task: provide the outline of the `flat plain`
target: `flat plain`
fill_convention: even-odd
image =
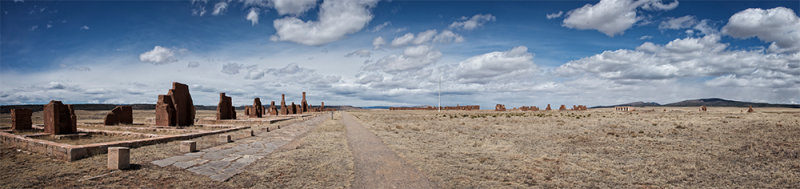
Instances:
[[[709,107],[709,111],[701,112],[696,108],[644,107],[631,112],[618,112],[612,108],[581,111],[433,111],[416,110],[410,111],[362,110],[349,112],[391,150],[440,188],[537,188],[542,187],[663,188],[680,187],[703,188],[711,187],[782,188],[800,188],[800,109],[770,108],[757,108],[755,113],[746,113],[746,108]],[[133,148],[131,152],[133,169],[120,171],[105,169],[106,154],[70,162],[49,159],[45,156],[0,146],[0,168],[8,173],[0,176],[1,188],[83,187],[173,188],[352,188],[354,178],[354,160],[340,113],[335,113],[334,119],[327,120],[287,145],[249,166],[226,182],[218,182],[182,169],[156,166],[149,162],[178,155],[178,141]],[[111,127],[94,125],[108,111],[77,111],[79,119],[78,128]],[[215,134],[194,139],[201,150],[220,145]],[[152,121],[153,111],[138,111],[134,111],[134,124]],[[198,120],[214,117],[213,111],[198,111]],[[234,141],[248,137],[247,132],[233,132]],[[286,126],[303,120],[290,120],[271,124]],[[9,124],[8,114],[0,114],[1,124]],[[41,112],[33,115],[34,124],[41,124]]]
[[[800,188],[800,109],[757,108],[755,113],[746,113],[746,108],[722,108],[710,107],[708,112],[699,112],[697,108],[678,108],[644,107],[632,112],[616,112],[613,108],[582,111],[547,111],[525,112],[463,111],[365,111],[352,113],[393,150],[443,188],[561,187],[700,187],[739,187],[768,188],[779,187]]]

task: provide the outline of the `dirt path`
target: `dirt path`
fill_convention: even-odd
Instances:
[[[353,153],[354,160],[355,178],[352,188],[412,188],[416,189],[429,188],[434,188],[434,184],[429,181],[425,176],[420,173],[392,151],[375,135],[364,127],[350,114],[343,112],[342,119],[345,125],[347,138],[350,147]]]

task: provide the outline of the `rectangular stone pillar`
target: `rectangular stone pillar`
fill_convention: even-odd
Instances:
[[[12,109],[11,112],[12,125],[11,126],[12,130],[28,130],[32,129],[32,122],[31,118],[32,114],[32,110],[28,109]]]
[[[108,163],[107,165],[109,169],[115,169],[119,170],[126,169],[130,167],[130,149],[126,147],[109,147],[108,150]]]
[[[188,153],[195,152],[197,151],[196,146],[196,142],[194,141],[181,141],[180,146],[180,152],[184,153]]]

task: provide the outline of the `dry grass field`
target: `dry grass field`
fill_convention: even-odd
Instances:
[[[746,108],[722,108],[710,107],[708,112],[698,112],[698,108],[639,108],[634,112],[615,112],[611,109],[594,109],[586,111],[549,111],[527,112],[461,111],[386,111],[380,110],[352,112],[362,123],[377,135],[393,150],[443,188],[572,187],[648,188],[675,187],[705,188],[709,187],[782,188],[800,188],[800,109],[758,108],[755,113],[742,113]]]

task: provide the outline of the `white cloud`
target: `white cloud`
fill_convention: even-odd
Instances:
[[[654,37],[649,35],[648,35],[644,35],[640,37],[639,40],[644,40],[651,39]]]
[[[200,63],[196,61],[190,61],[192,62],[188,62],[187,65],[188,68],[195,68],[199,67]]]
[[[316,7],[317,0],[270,0],[271,5],[276,9],[279,15],[292,15],[294,16],[301,15],[310,9]]]
[[[214,9],[212,13],[212,15],[217,15],[224,14],[224,12],[227,8],[228,7],[228,3],[224,1],[220,1],[222,2],[219,2],[214,5]]]
[[[398,37],[392,40],[391,45],[392,46],[396,47],[403,46],[407,45],[413,41],[415,37],[413,33],[406,33],[405,35]]]
[[[367,49],[360,49],[355,51],[354,51],[345,55],[345,57],[351,57],[356,56],[360,57],[367,58],[371,56],[371,51]]]
[[[460,21],[456,21],[452,23],[449,27],[451,28],[468,30],[472,30],[477,28],[483,25],[488,22],[496,20],[495,16],[494,16],[490,14],[477,14],[468,19],[466,17],[462,17]]]
[[[382,48],[380,47],[386,44],[386,42],[383,38],[379,36],[380,37],[375,38],[372,43],[372,44],[374,48],[375,49]]]
[[[627,0],[602,0],[595,5],[587,4],[582,7],[569,11],[563,21],[563,26],[565,27],[584,30],[591,29],[597,30],[607,35],[612,37],[618,34],[623,34],[625,30],[629,29],[636,23],[644,18],[637,16],[637,9],[640,8],[647,10],[670,10],[675,8],[678,4],[677,0],[665,5],[659,0],[643,0],[639,1]]]
[[[39,26],[37,25],[33,25],[30,29],[30,31],[34,31],[38,29]]]
[[[139,61],[146,62],[157,65],[161,64],[165,64],[177,61],[177,54],[182,53],[188,51],[185,49],[173,49],[160,46],[155,46],[152,50],[142,53],[139,57]]]
[[[634,50],[623,49],[610,51],[566,63],[554,71],[561,76],[570,76],[590,74],[594,77],[623,84],[634,84],[638,82],[662,80],[673,80],[681,78],[704,77],[714,78],[706,83],[713,86],[736,85],[740,87],[800,87],[800,78],[796,77],[800,72],[800,53],[790,54],[781,54],[765,53],[759,50],[750,51],[742,50],[726,50],[728,45],[719,42],[721,36],[712,34],[699,38],[690,37],[681,39],[676,39],[663,46],[645,42]],[[754,84],[750,86],[744,84]]]
[[[675,30],[679,29],[690,28],[698,23],[697,19],[693,16],[689,15],[686,16],[674,18],[671,17],[666,20],[661,22],[659,25],[659,29],[663,30],[667,29],[671,29]]]
[[[374,26],[370,31],[371,32],[376,32],[380,31],[384,28],[392,24],[391,23],[390,21],[389,21],[387,21],[379,25]]]
[[[526,74],[529,74],[536,70],[536,66],[533,62],[533,54],[528,52],[526,46],[518,46],[504,52],[496,51],[471,57],[459,63],[455,71],[458,79],[468,83],[486,83],[499,80],[499,78],[504,76],[515,77]]]
[[[420,45],[421,44],[426,43],[433,39],[437,32],[435,29],[431,29],[417,34],[416,37],[412,43],[416,45]]]
[[[552,19],[561,17],[562,16],[564,12],[563,11],[559,11],[555,13],[546,14],[546,18],[548,19]]]
[[[417,46],[408,47],[404,50],[402,55],[392,55],[386,56],[376,61],[365,66],[367,70],[377,70],[389,73],[397,73],[402,72],[415,71],[423,68],[436,62],[441,58],[442,54],[440,51],[436,50],[429,46],[425,45],[421,45]]]
[[[464,38],[462,36],[455,33],[449,30],[445,30],[435,36],[433,40],[433,42],[441,43],[445,43],[456,42],[456,43],[463,42],[464,40]]]
[[[251,21],[251,25],[255,26],[254,25],[258,24],[259,19],[259,15],[256,8],[252,8],[248,14],[247,13],[246,19],[250,21]]]
[[[46,28],[48,29],[53,27],[53,25],[51,24],[46,24]]]
[[[791,9],[783,7],[777,7],[769,9],[750,8],[739,12],[731,16],[727,24],[722,28],[722,33],[737,38],[745,38],[756,37],[765,42],[772,42],[768,50],[774,52],[796,52],[800,51],[800,19]]]
[[[192,15],[197,16],[204,16],[206,13],[206,8],[207,0],[191,0],[192,8]]]
[[[286,17],[274,20],[273,23],[274,27],[277,31],[275,35],[271,36],[271,40],[276,41],[289,41],[306,45],[320,45],[329,43],[340,39],[346,35],[360,31],[374,17],[370,11],[377,3],[377,0],[360,0],[356,1],[342,0],[327,0],[321,4],[318,21],[304,21],[296,17]]]
[[[89,30],[90,28],[86,25],[82,25],[84,26],[80,27],[80,30]]]
[[[222,66],[222,68],[221,72],[226,74],[233,75],[237,74],[241,71],[240,70],[244,68],[244,65],[236,63],[227,63]]]

